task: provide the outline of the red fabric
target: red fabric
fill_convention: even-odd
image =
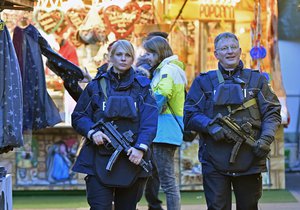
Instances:
[[[60,47],[59,53],[66,59],[70,61],[78,66],[79,66],[79,63],[77,54],[76,49],[69,41],[65,40],[65,44],[64,45]]]

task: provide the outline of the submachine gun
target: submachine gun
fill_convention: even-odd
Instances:
[[[255,140],[250,134],[251,129],[252,125],[248,122],[240,126],[232,119],[228,116],[223,116],[220,114],[216,116],[215,121],[218,124],[225,130],[225,134],[227,138],[231,141],[235,143],[231,152],[231,154],[229,162],[231,163],[235,163],[236,157],[242,144],[244,143],[252,147],[254,147],[255,143]]]
[[[106,148],[113,148],[115,150],[111,156],[107,164],[106,169],[107,171],[111,171],[113,166],[119,155],[123,150],[126,154],[131,147],[130,143],[131,144],[135,140],[131,137],[134,135],[130,129],[122,134],[117,131],[117,127],[115,124],[114,126],[112,122],[103,122],[103,120],[100,120],[92,126],[92,129],[100,129],[103,133],[107,135],[111,141],[110,144],[108,141],[105,145]],[[139,165],[139,166],[143,168],[143,170],[147,172],[147,173],[152,170],[152,165],[150,159],[147,163],[144,159],[142,159]]]

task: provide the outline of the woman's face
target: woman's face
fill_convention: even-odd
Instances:
[[[124,72],[128,70],[129,70],[132,65],[134,61],[134,59],[131,55],[130,53],[126,52],[121,46],[117,47],[115,53],[111,56],[110,61],[113,65],[114,69],[115,72],[120,73]]]
[[[151,52],[147,52],[146,51],[145,56],[150,66],[152,67],[158,64],[159,63],[158,56],[156,53]]]

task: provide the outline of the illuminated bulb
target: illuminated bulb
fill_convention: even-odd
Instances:
[[[245,33],[245,28],[243,26],[241,29],[240,27],[239,33],[241,34]]]

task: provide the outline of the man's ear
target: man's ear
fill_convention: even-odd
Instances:
[[[218,60],[219,60],[218,57],[219,56],[217,51],[215,49],[214,54],[215,58]]]

